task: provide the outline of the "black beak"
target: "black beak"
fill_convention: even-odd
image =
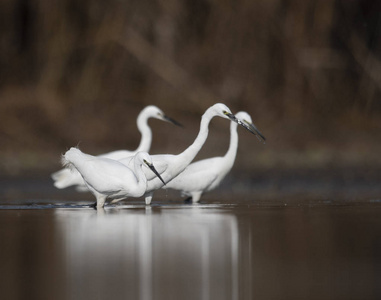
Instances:
[[[165,115],[163,115],[163,119],[175,125],[180,127],[184,127],[182,124],[171,118]]]
[[[236,118],[233,114],[225,112],[225,114],[230,120],[235,122],[243,127],[255,135],[258,139],[258,140],[263,142],[264,144],[266,139],[265,138],[262,134],[256,127],[253,123],[247,123],[240,120]]]
[[[239,119],[237,123],[255,135],[258,139],[260,141],[264,143],[265,143],[266,138],[263,135],[256,127],[253,123],[247,123],[240,120]]]
[[[152,171],[153,172],[154,172],[157,177],[162,181],[165,186],[166,184],[152,164],[147,163],[147,165]]]
[[[244,121],[243,123],[250,128],[249,131],[250,131],[254,134],[255,134],[257,138],[259,141],[264,143],[265,144],[266,139],[263,135],[257,128],[253,123],[247,123],[246,125]]]

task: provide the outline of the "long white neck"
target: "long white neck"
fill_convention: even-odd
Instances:
[[[147,181],[147,180],[142,169],[142,163],[136,159],[135,159],[134,163],[134,167],[135,175],[137,179],[138,186],[137,187],[139,190],[144,189],[145,192]]]
[[[208,109],[203,115],[201,119],[200,128],[199,132],[196,138],[192,144],[185,150],[177,156],[182,161],[184,165],[189,165],[198,153],[204,144],[208,136],[209,129],[208,127],[211,120],[215,115]]]
[[[151,146],[152,138],[152,132],[148,124],[148,121],[149,117],[144,111],[139,114],[139,115],[137,119],[137,125],[138,129],[141,134],[141,140],[136,152],[144,151],[145,152],[149,152]]]
[[[223,159],[230,168],[234,163],[236,157],[238,146],[238,135],[237,128],[238,124],[234,122],[231,122],[230,127],[230,141],[229,148],[225,155]]]

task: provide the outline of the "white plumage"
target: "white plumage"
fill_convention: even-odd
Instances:
[[[62,164],[70,169],[74,169],[79,172],[89,190],[93,193],[96,198],[96,208],[102,208],[107,198],[112,198],[141,197],[146,191],[146,185],[147,181],[142,169],[143,163],[152,170],[152,172],[159,176],[159,180],[162,180],[152,164],[152,158],[145,152],[139,152],[133,156],[133,167],[129,168],[116,160],[89,155],[82,152],[77,148],[70,148],[62,157]]]
[[[201,119],[200,128],[198,135],[192,144],[183,152],[177,155],[163,154],[165,155],[152,155],[151,158],[158,172],[166,183],[170,182],[174,178],[180,174],[190,164],[205,142],[207,138],[209,129],[208,127],[212,118],[217,116],[228,119],[235,122],[244,127],[253,133],[258,134],[252,128],[235,117],[227,106],[221,103],[217,103],[206,110]],[[163,183],[146,170],[143,170],[147,179],[147,187],[145,197],[146,204],[150,204],[152,199],[153,193],[156,190],[163,187]],[[119,161],[130,167],[134,158],[130,157]]]
[[[139,145],[137,149],[132,151],[124,150],[119,150],[103,154],[97,157],[108,158],[118,160],[122,158],[132,156],[141,151],[145,152],[149,152],[151,145],[152,137],[152,133],[151,129],[148,124],[148,118],[154,118],[165,121],[170,122],[176,125],[181,126],[181,124],[165,115],[162,110],[155,106],[151,105],[146,107],[142,110],[138,116],[137,121],[137,125],[138,129],[141,134],[141,140]],[[87,191],[87,188],[80,174],[76,171],[71,171],[66,168],[64,168],[52,174],[51,176],[54,181],[54,187],[61,189],[66,188],[73,185],[77,186],[77,191]]]
[[[238,146],[238,142],[237,123],[232,122],[230,126],[230,141],[229,148],[225,155],[221,157],[215,157],[202,160],[192,163],[180,174],[169,182],[162,188],[168,188],[181,191],[183,195],[191,196],[193,202],[198,202],[202,194],[216,188],[230,171],[234,164]],[[249,114],[245,112],[239,112],[235,115],[236,118],[249,126],[256,132],[259,139],[265,141],[265,139],[255,126]]]

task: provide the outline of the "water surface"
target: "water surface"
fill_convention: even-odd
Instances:
[[[218,204],[187,205],[161,203],[148,208],[141,204],[130,204],[97,211],[80,204],[72,208],[68,205],[44,206],[10,207],[0,210],[1,267],[0,282],[3,299],[381,299],[381,207],[376,205],[329,206],[291,206],[261,207],[243,204],[228,205]]]

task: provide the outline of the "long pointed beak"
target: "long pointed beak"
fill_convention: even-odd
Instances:
[[[237,123],[249,131],[257,137],[257,139],[265,144],[266,139],[263,135],[256,127],[253,123],[247,123],[240,120],[238,120]]]
[[[160,175],[152,164],[147,164],[147,165],[152,171],[153,172],[154,172],[157,177],[162,181],[165,186],[166,184]]]
[[[165,115],[163,115],[163,119],[166,121],[167,121],[177,126],[185,128],[184,127],[181,123],[180,123],[173,119]]]
[[[251,129],[250,131],[254,134],[255,134],[257,138],[259,141],[264,143],[265,145],[266,138],[264,136],[257,128],[253,123],[247,123],[246,125]],[[245,123],[244,121],[243,123]]]

